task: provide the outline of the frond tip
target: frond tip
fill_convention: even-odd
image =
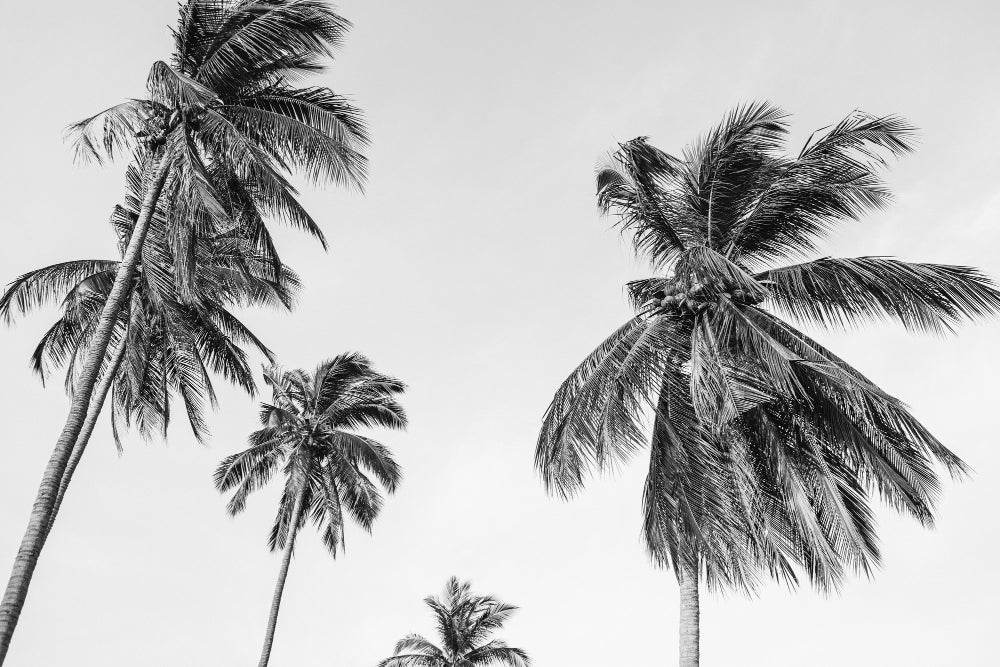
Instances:
[[[146,121],[153,112],[153,104],[142,100],[129,100],[104,110],[90,117],[72,124],[66,129],[65,137],[72,147],[75,161],[83,163],[92,162],[99,164],[116,159],[116,155],[134,150],[138,146],[137,134],[145,127]]]

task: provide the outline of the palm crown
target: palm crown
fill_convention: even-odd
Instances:
[[[821,586],[837,583],[845,563],[866,570],[879,560],[869,497],[874,493],[928,525],[939,486],[934,461],[959,474],[965,465],[936,439],[897,400],[778,314],[812,325],[835,327],[892,319],[909,329],[944,333],[961,321],[1000,312],[1000,295],[988,278],[972,268],[912,263],[883,257],[821,258],[776,268],[776,262],[807,259],[836,224],[887,204],[891,194],[876,173],[886,157],[910,151],[913,129],[900,119],[854,113],[805,146],[795,158],[782,154],[787,126],[783,112],[765,103],[739,108],[677,159],[639,138],[621,145],[598,175],[598,201],[605,212],[613,213],[660,276],[628,284],[637,315],[599,346],[562,385],[546,413],[535,459],[549,489],[566,496],[578,491],[589,472],[614,466],[647,445],[644,416],[653,414],[652,448],[644,498],[646,545],[656,561],[667,563],[692,559],[703,566],[710,582],[752,588],[757,566],[791,579],[796,562]]]
[[[265,485],[281,466],[285,475],[285,487],[269,541],[271,549],[280,549],[285,545],[297,501],[303,507],[294,529],[298,530],[310,514],[322,530],[322,542],[334,556],[344,543],[345,513],[369,531],[382,506],[382,496],[371,476],[389,492],[394,492],[402,475],[387,446],[354,431],[361,428],[382,427],[400,429],[406,426],[406,415],[395,398],[406,388],[401,381],[375,371],[367,358],[355,353],[346,353],[320,364],[312,375],[300,370],[284,371],[274,367],[265,373],[265,380],[273,389],[273,401],[262,405],[260,417],[263,427],[249,436],[250,448],[224,459],[217,468],[214,481],[221,492],[233,491],[227,508],[232,515],[243,511],[249,494]]]
[[[273,216],[308,231],[323,241],[319,226],[298,202],[287,174],[295,169],[314,181],[361,184],[366,161],[359,151],[369,140],[359,111],[343,97],[324,87],[296,87],[296,81],[321,70],[323,62],[339,44],[350,24],[321,0],[190,0],[181,7],[170,64],[159,60],[152,67],[147,81],[148,97],[120,103],[70,127],[79,156],[99,160],[129,149],[143,165],[143,179],[152,179],[157,172],[166,180],[161,198],[167,200],[168,225],[180,287],[185,296],[193,275],[193,239],[219,226],[228,228],[236,218]]]
[[[144,249],[145,261],[132,286],[128,307],[122,309],[113,333],[113,347],[122,352],[121,362],[113,369],[115,355],[109,355],[103,372],[117,374],[111,393],[113,433],[119,446],[119,424],[134,425],[145,435],[156,429],[165,431],[169,422],[171,389],[181,397],[195,435],[203,439],[207,432],[203,414],[206,401],[214,405],[215,397],[210,370],[253,394],[256,388],[242,345],[250,345],[270,359],[270,350],[229,310],[234,306],[291,307],[299,284],[296,275],[283,265],[275,278],[270,254],[260,255],[254,235],[241,227],[199,242],[194,254],[198,257],[195,287],[200,297],[198,305],[184,304],[176,293],[170,245],[166,237],[166,214],[160,207],[154,215]],[[51,367],[66,367],[66,388],[72,391],[120,262],[108,260],[75,260],[46,267],[21,275],[0,298],[0,314],[9,319],[51,302],[61,302],[61,315],[43,336],[32,356],[32,367],[44,380]],[[137,214],[140,179],[134,167],[127,172],[131,192],[124,205],[116,207],[112,219],[121,247],[126,243]]]
[[[443,598],[429,596],[424,600],[434,614],[441,642],[440,647],[418,634],[409,635],[398,642],[395,648],[395,655],[380,662],[378,667],[472,667],[495,664],[511,667],[529,667],[530,659],[523,649],[509,647],[504,641],[491,638],[518,608],[489,596],[473,595],[470,584],[453,577],[447,582]]]

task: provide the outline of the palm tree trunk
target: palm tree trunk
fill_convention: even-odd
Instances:
[[[680,607],[679,640],[680,667],[697,667],[700,662],[699,634],[700,632],[699,615],[698,569],[696,564],[683,562],[679,564]]]
[[[258,667],[267,667],[271,652],[278,615],[284,587],[291,559],[300,516],[302,512],[302,506],[307,485],[307,481],[303,480],[298,491],[289,525],[289,531],[283,555],[282,562],[273,596],[268,624],[263,647]]]
[[[93,390],[120,310],[129,292],[141,254],[143,244],[156,204],[167,178],[169,162],[157,156],[151,157],[147,168],[150,175],[143,202],[128,245],[96,328],[79,381],[72,396],[70,411],[44,472],[31,512],[28,525],[22,539],[0,607],[0,666],[4,662],[12,636],[22,609],[36,564],[53,519],[53,508],[67,463],[86,419]]]
[[[53,524],[73,475],[85,450],[101,412],[127,348],[127,341],[124,335],[105,373],[97,387],[90,403],[88,414],[66,465],[52,509],[48,527],[50,532]]]

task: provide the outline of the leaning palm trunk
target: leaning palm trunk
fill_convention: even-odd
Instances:
[[[700,632],[699,607],[698,569],[695,564],[685,563],[679,565],[680,608],[679,631],[679,667],[698,667],[700,660],[699,636]]]
[[[167,178],[168,162],[157,157],[151,159],[149,165],[150,181],[135,225],[123,258],[104,306],[79,379],[72,396],[70,409],[66,422],[48,462],[34,502],[28,525],[16,556],[11,575],[0,606],[0,665],[4,661],[17,623],[38,558],[54,518],[53,510],[67,464],[87,417],[94,388],[121,308],[129,293],[155,206]]]
[[[108,367],[106,374],[102,377],[91,400],[88,414],[66,465],[52,509],[48,527],[50,531],[63,500],[69,484],[90,439],[103,407],[127,348],[127,341],[123,338],[115,352]]]
[[[258,667],[267,667],[271,652],[282,595],[293,551],[298,525],[302,511],[303,502],[308,483],[303,480],[297,493],[293,510],[290,520],[288,534],[277,581],[273,596],[267,628],[262,651]]]

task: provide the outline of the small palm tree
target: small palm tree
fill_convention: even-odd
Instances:
[[[376,372],[367,358],[355,353],[345,353],[320,364],[312,375],[300,370],[284,371],[273,367],[264,374],[273,391],[273,403],[263,404],[260,417],[263,427],[249,436],[249,449],[225,458],[216,469],[215,482],[220,492],[234,491],[227,508],[232,516],[244,510],[248,496],[266,484],[280,467],[285,477],[284,491],[269,539],[269,549],[284,551],[259,664],[266,667],[270,657],[282,594],[298,531],[310,515],[320,528],[322,542],[334,558],[344,545],[345,512],[369,533],[384,501],[371,475],[391,494],[396,488],[402,475],[387,446],[355,432],[359,428],[383,427],[401,429],[406,427],[405,413],[395,398],[406,388],[399,380]]]
[[[429,596],[424,600],[434,613],[441,642],[440,648],[422,635],[412,634],[397,642],[393,656],[379,662],[379,667],[474,667],[497,664],[512,667],[529,667],[532,661],[524,650],[507,646],[504,641],[489,638],[499,630],[518,608],[489,596],[472,595],[470,584],[452,577],[446,584],[443,598]]]
[[[628,284],[637,315],[602,343],[561,386],[545,415],[535,459],[548,489],[568,498],[580,489],[591,472],[614,468],[646,446],[651,448],[644,500],[646,547],[656,563],[674,568],[681,590],[681,666],[698,665],[698,581],[704,576],[710,585],[752,589],[760,572],[793,581],[797,565],[820,587],[836,586],[845,567],[869,572],[880,560],[871,504],[874,494],[928,526],[940,488],[935,462],[960,476],[965,465],[912,416],[903,403],[780,316],[828,328],[894,320],[911,330],[946,333],[962,322],[1000,313],[1000,291],[976,269],[875,257],[807,259],[836,224],[887,204],[891,195],[876,173],[887,157],[911,151],[912,128],[900,119],[854,113],[789,157],[783,152],[787,126],[784,113],[765,103],[739,108],[677,159],[640,138],[622,144],[598,174],[598,200],[605,212],[614,213],[658,276]],[[651,433],[642,427],[652,415]]]
[[[143,182],[138,213],[83,361],[67,418],[47,464],[0,608],[0,664],[5,656],[53,516],[53,507],[66,466],[84,423],[114,330],[142,256],[154,211],[162,204],[167,212],[178,292],[185,301],[196,303],[195,270],[197,239],[229,228],[245,205],[251,205],[262,218],[271,217],[305,229],[322,240],[318,225],[299,203],[287,175],[298,170],[314,181],[361,185],[366,163],[359,150],[369,141],[358,109],[327,88],[296,85],[305,77],[320,71],[351,25],[322,0],[187,0],[181,7],[171,60],[153,63],[146,84],[148,96],[120,103],[70,127],[79,157],[100,160],[129,152]]]

